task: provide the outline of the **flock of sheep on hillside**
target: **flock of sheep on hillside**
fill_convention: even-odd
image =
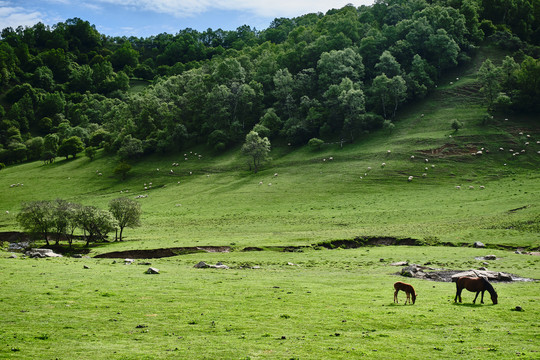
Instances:
[[[513,158],[525,153],[526,151],[525,147],[530,147],[532,139],[530,134],[524,134],[522,130],[517,135],[524,141],[523,145],[525,148],[520,150],[515,150],[512,148],[508,149]],[[489,149],[483,147],[471,153],[472,156],[482,156],[490,153]],[[184,160],[188,161],[190,156],[194,155],[199,161],[203,155],[191,152],[184,154]],[[148,190],[152,189],[152,182],[144,183],[144,190]],[[20,187],[24,187],[23,183],[19,183],[15,184],[11,184],[9,188]],[[369,166],[363,176],[359,176],[362,180],[373,168]],[[321,159],[324,162],[333,161],[335,157],[331,156],[330,157]],[[142,194],[135,196],[135,199],[146,198],[149,194]],[[422,177],[426,177],[429,168],[426,166],[422,175]],[[412,174],[407,177],[408,182],[413,181],[414,177]],[[104,174],[98,170],[96,170],[96,175],[100,177]],[[173,162],[172,165],[173,168],[179,166],[179,162]],[[387,164],[386,162],[381,162],[381,168],[386,168]],[[385,155],[389,156],[392,154],[392,150],[387,150]],[[409,160],[413,161],[416,159],[415,155],[411,155]],[[502,147],[499,147],[499,152],[504,152],[506,148]],[[170,175],[176,175],[175,171],[172,169],[169,172]],[[472,190],[476,188],[472,185],[468,185],[468,189]],[[462,189],[461,184],[454,187],[458,190]],[[425,157],[424,162],[429,164],[429,159]],[[120,190],[121,193],[127,193],[129,190]],[[482,190],[486,187],[482,185],[478,188]],[[274,173],[274,177],[278,177],[278,173]],[[540,140],[535,143],[540,146]],[[257,185],[263,185],[262,180]],[[270,181],[267,186],[273,186]],[[189,171],[188,174],[192,175],[193,171]],[[435,165],[431,164],[431,168],[435,168]],[[540,149],[536,153],[540,155]],[[155,171],[160,172],[159,167]],[[424,113],[419,116],[424,117]],[[504,163],[504,167],[508,164]],[[181,184],[179,180],[177,184]],[[8,210],[5,214],[9,214]],[[506,121],[509,119],[503,119]],[[208,178],[211,175],[207,175]]]

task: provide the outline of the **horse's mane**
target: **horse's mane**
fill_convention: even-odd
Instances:
[[[483,277],[480,278],[483,280],[483,281],[485,289],[491,294],[496,294],[496,292],[492,285]]]

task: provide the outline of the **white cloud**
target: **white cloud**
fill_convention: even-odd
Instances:
[[[35,11],[28,10],[21,7],[11,6],[6,2],[0,2],[0,30],[9,27],[16,28],[21,25],[24,26],[32,26],[41,21],[42,23],[44,17],[42,13]]]
[[[340,8],[350,3],[356,6],[373,4],[374,0],[360,0],[356,1],[344,0],[253,0],[124,0],[121,4],[127,7],[142,10],[175,15],[177,17],[188,17],[195,16],[210,10],[232,10],[248,12],[260,17],[293,17],[315,12],[325,12],[330,9],[335,8]],[[119,4],[117,0],[95,0],[102,3]]]

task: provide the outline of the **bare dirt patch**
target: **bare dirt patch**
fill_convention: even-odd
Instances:
[[[120,258],[143,259],[160,258],[202,252],[224,252],[222,253],[230,252],[230,247],[226,246],[201,246],[199,247],[186,247],[164,248],[156,249],[136,250],[118,251],[96,255],[95,258]]]

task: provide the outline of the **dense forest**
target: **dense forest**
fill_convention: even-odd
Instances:
[[[348,6],[323,13],[314,13],[294,18],[276,18],[266,30],[260,31],[245,25],[233,31],[183,29],[175,35],[164,33],[146,38],[111,37],[99,33],[92,24],[77,17],[50,27],[40,23],[30,27],[6,28],[2,30],[0,44],[0,163],[9,164],[30,160],[54,161],[57,156],[70,157],[84,150],[90,158],[99,147],[128,161],[153,152],[178,151],[187,146],[205,144],[219,151],[241,143],[252,129],[271,140],[277,139],[296,145],[304,145],[311,139],[352,141],[378,128],[392,125],[398,110],[406,103],[425,97],[447,71],[469,61],[480,45],[503,48],[508,55],[499,65],[486,60],[480,69],[479,78],[489,111],[536,112],[540,110],[540,0],[378,0],[371,6]],[[134,91],[133,82],[148,84],[142,90]]]

